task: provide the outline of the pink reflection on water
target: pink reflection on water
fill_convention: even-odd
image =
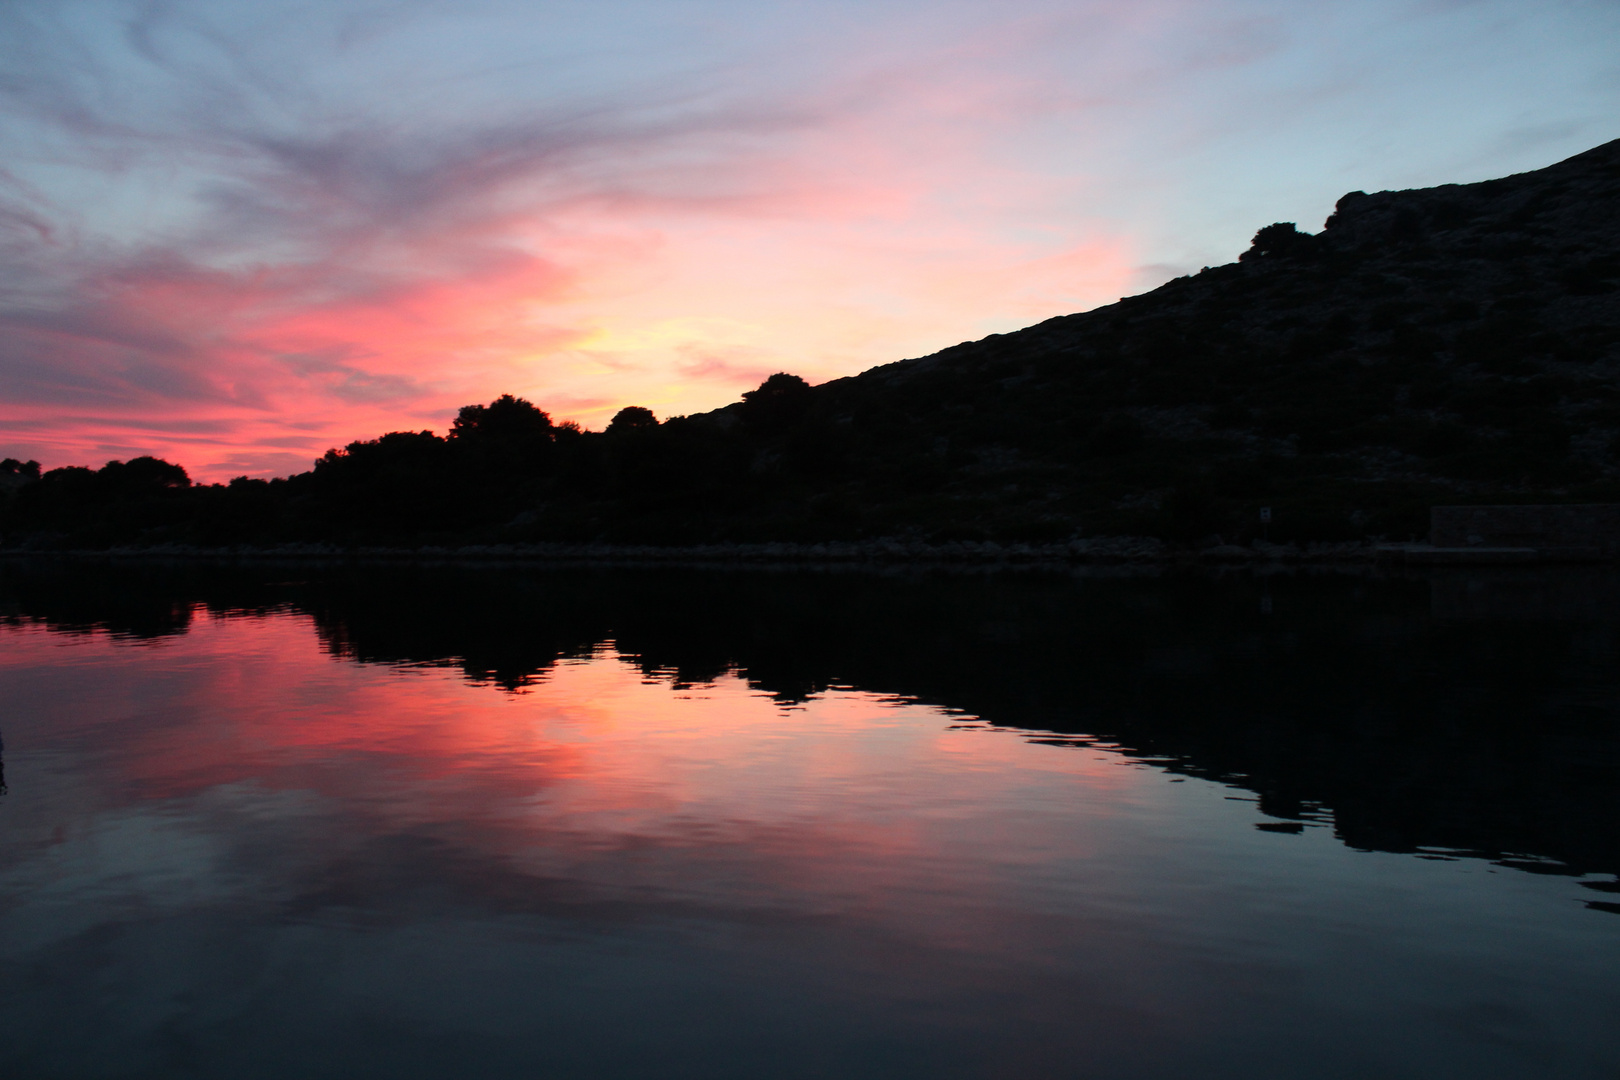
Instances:
[[[65,637],[36,629],[6,632],[0,670],[27,695],[36,730],[6,730],[14,761],[39,738],[74,748],[76,783],[102,814],[244,788],[314,797],[352,831],[373,835],[424,832],[529,874],[563,874],[611,889],[629,887],[810,910],[870,909],[900,894],[961,896],[989,877],[959,873],[962,862],[989,860],[1012,873],[1089,856],[1097,841],[1084,822],[1108,819],[1116,803],[1140,802],[1163,784],[1112,755],[1031,745],[1013,734],[974,729],[936,709],[843,689],[785,707],[732,674],[688,690],[648,677],[606,645],[588,658],[562,660],[525,692],[502,693],[443,668],[355,664],[324,651],[307,617],[197,618],[187,634],[132,646],[95,636]],[[56,671],[49,689],[29,677]]]
[[[862,1062],[873,1039],[888,1038],[931,1076],[966,1052],[963,1076],[1067,1077],[1094,1061],[1099,1075],[1213,1075],[1234,1062],[1258,1075],[1297,1075],[1297,1062],[1371,1053],[1357,1075],[1398,1075],[1392,1029],[1433,1043],[1428,1062],[1453,1062],[1455,1037],[1434,1027],[1427,1002],[1453,1000],[1488,978],[1544,988],[1555,970],[1568,991],[1544,1012],[1550,1031],[1605,1030],[1588,1017],[1613,979],[1591,942],[1585,910],[1546,904],[1553,882],[1472,874],[1468,866],[1351,853],[1323,830],[1285,837],[1253,830],[1253,809],[1213,783],[1179,783],[1107,750],[1044,745],[926,706],[842,689],[787,707],[732,674],[695,688],[648,676],[610,647],[556,664],[517,693],[470,681],[453,667],[363,664],[333,654],[306,615],[212,618],[198,610],[185,633],[143,643],[0,626],[0,689],[11,792],[0,811],[0,968],[21,985],[41,970],[80,996],[50,1015],[65,1045],[166,978],[179,1016],[246,985],[233,1025],[260,1033],[258,1048],[292,1046],[312,1028],[349,1040],[380,1016],[403,1021],[385,1032],[511,1033],[553,1016],[533,1045],[620,1048],[624,1030],[670,1012],[661,1046],[700,1028],[729,1048],[757,1030],[802,1054],[833,1044]],[[152,1034],[144,1013],[125,1022],[125,1046]],[[1478,1041],[1471,1062],[1489,1062],[1497,1044]]]

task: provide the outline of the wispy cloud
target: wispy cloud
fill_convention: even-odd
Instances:
[[[1459,26],[1514,25],[1511,4],[1484,0],[1468,9],[1384,0],[1300,7],[1277,0],[1090,0],[819,2],[771,7],[729,0],[570,2],[84,0],[53,5],[0,3],[0,333],[0,449],[62,463],[118,443],[179,457],[201,470],[285,471],[291,451],[402,427],[440,426],[457,405],[510,390],[593,424],[630,402],[676,413],[720,404],[775,369],[822,379],[1115,298],[1176,267],[1219,260],[1260,223],[1260,200],[1328,206],[1360,143],[1338,152],[1312,125],[1344,125],[1344,102],[1374,86],[1378,56]],[[1570,110],[1614,98],[1613,87],[1525,111],[1488,150],[1504,159],[1586,138]],[[1560,9],[1544,49],[1513,60],[1526,72],[1613,13],[1575,3]],[[1495,56],[1505,38],[1481,29],[1470,56]]]

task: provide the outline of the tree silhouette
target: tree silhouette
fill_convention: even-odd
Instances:
[[[487,405],[474,405],[461,408],[448,436],[449,442],[461,460],[467,482],[487,487],[503,476],[533,476],[548,471],[553,462],[553,448],[556,431],[549,415],[525,399],[505,393]]]
[[[150,456],[141,456],[125,462],[109,461],[97,474],[103,489],[127,497],[153,494],[187,488],[192,484],[184,467]]]
[[[757,407],[765,406],[786,401],[802,401],[811,389],[809,385],[803,378],[787,373],[775,373],[754,390],[746,392],[741,397],[746,404]]]
[[[1312,234],[1300,232],[1294,222],[1280,222],[1261,228],[1254,236],[1251,248],[1240,256],[1240,261],[1250,261],[1258,258],[1281,257],[1297,257],[1313,250],[1316,237]]]
[[[775,373],[757,388],[742,395],[744,416],[757,428],[768,429],[792,424],[802,418],[810,405],[812,394],[809,384],[800,377],[786,373]]]
[[[320,525],[338,524],[355,529],[413,530],[436,527],[448,518],[460,492],[448,442],[429,431],[388,433],[377,439],[352,442],[342,449],[329,450],[316,464],[309,481]]]
[[[549,415],[525,399],[504,393],[488,405],[469,405],[460,409],[449,433],[449,438],[462,443],[480,445],[520,445],[540,440],[549,441],[553,424]]]
[[[653,429],[658,427],[658,421],[652,410],[639,406],[628,406],[615,413],[606,430],[609,435],[632,431]]]

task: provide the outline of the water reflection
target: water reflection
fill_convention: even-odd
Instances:
[[[13,791],[0,812],[0,1038],[38,1075],[563,1076],[1610,1076],[1620,1063],[1614,968],[1620,732],[1612,609],[1557,606],[1606,586],[1527,579],[1118,577],[952,574],[219,570],[37,565],[1,567],[0,675],[13,747]]]
[[[566,658],[586,656],[609,641],[646,675],[686,689],[734,672],[783,703],[803,702],[837,685],[943,707],[993,724],[1084,736],[1065,745],[1109,746],[1167,770],[1249,787],[1262,813],[1283,824],[1330,821],[1343,841],[1361,849],[1406,852],[1442,849],[1574,873],[1616,873],[1620,864],[1620,637],[1620,575],[1552,569],[1380,579],[1335,577],[1145,579],[1141,576],[577,571],[553,573],[443,570],[249,572],[46,566],[8,571],[14,622],[36,622],[66,634],[102,630],[121,640],[157,640],[186,631],[200,614],[229,618],[283,610],[308,613],[330,653],[364,663],[450,667],[509,692],[534,686]]]

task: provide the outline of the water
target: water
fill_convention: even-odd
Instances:
[[[233,570],[0,563],[0,685],[6,794],[0,801],[0,1033],[9,1075],[24,1077],[1606,1077],[1620,1070],[1620,580],[1575,570],[1417,577],[1175,575],[271,568]]]

